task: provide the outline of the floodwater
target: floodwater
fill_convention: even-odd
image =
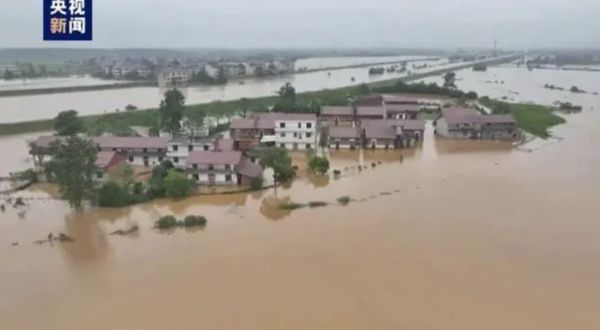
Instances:
[[[118,83],[126,83],[127,81],[106,80],[92,77],[87,75],[85,76],[52,77],[45,78],[25,79],[20,79],[6,80],[0,79],[0,91],[9,90],[34,89],[55,88],[62,87],[85,86],[108,85]]]
[[[600,239],[600,203],[600,153],[596,152],[600,135],[600,112],[585,108],[581,113],[567,116],[568,122],[554,129],[555,140],[534,141],[519,149],[502,142],[435,140],[429,123],[422,148],[398,151],[332,152],[332,168],[343,170],[341,178],[312,177],[301,171],[301,177],[287,187],[255,193],[217,196],[201,196],[180,201],[161,201],[129,208],[70,211],[63,202],[50,198],[56,195],[55,187],[38,185],[21,195],[34,198],[25,209],[8,208],[0,217],[0,321],[3,329],[278,329],[403,329],[424,330],[503,329],[586,330],[600,328]],[[182,217],[189,214],[205,215],[209,222],[205,230],[161,233],[151,229],[153,221],[167,213]],[[281,211],[272,205],[287,198],[296,202],[325,201],[333,204],[324,208]],[[31,244],[35,240],[44,238],[48,232],[64,232],[76,239],[74,243]],[[2,138],[0,148],[12,156],[22,152],[16,141]],[[110,236],[111,231],[128,228],[136,223],[141,231],[130,236]],[[348,195],[356,201],[345,207],[334,205],[337,197]],[[302,167],[306,158],[295,154],[294,161]]]
[[[600,107],[600,96],[593,94],[600,92],[600,72],[573,71],[561,70],[537,69],[530,71],[524,67],[506,66],[489,67],[486,72],[476,72],[471,69],[460,70],[456,72],[456,85],[460,90],[469,91],[475,91],[479,94],[496,98],[505,98],[512,102],[530,102],[551,105],[556,101],[567,102],[583,106],[589,109]],[[422,82],[443,84],[443,77],[426,77]],[[575,86],[590,93],[587,94],[578,94],[569,92],[572,86]],[[545,83],[565,88],[565,91],[544,89]]]
[[[132,104],[140,108],[148,108],[157,107],[165,91],[157,87],[138,87],[133,88],[53,94],[6,97],[0,97],[0,123],[6,123],[27,121],[52,118],[62,111],[75,108],[82,115],[96,114],[125,109],[128,104]],[[269,78],[250,78],[242,80],[234,80],[223,86],[192,86],[183,90],[188,104],[205,103],[220,100],[233,100],[245,97],[250,98],[265,96],[274,96],[280,87],[287,82],[292,83],[298,92],[312,91],[335,88],[395,78],[405,76],[405,73],[386,73],[382,75],[368,75],[368,68],[350,68],[273,77]],[[454,66],[458,64],[449,64],[445,59],[410,63],[420,65],[427,62],[431,67],[411,71],[418,73],[450,66]]]

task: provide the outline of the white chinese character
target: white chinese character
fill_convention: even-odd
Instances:
[[[85,15],[85,4],[84,0],[69,0],[69,10],[71,15]]]
[[[69,34],[71,34],[74,32],[78,32],[82,34],[85,34],[86,30],[86,21],[85,17],[73,17],[69,22]]]
[[[66,11],[67,7],[65,1],[66,0],[52,0],[50,8],[51,10],[50,14],[53,15],[59,13],[63,15],[66,15]]]

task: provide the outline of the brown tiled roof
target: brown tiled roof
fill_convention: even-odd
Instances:
[[[381,106],[360,106],[358,107],[357,108],[357,114],[359,117],[362,116],[381,116],[382,119],[384,115],[384,108]]]
[[[351,116],[353,115],[353,111],[352,107],[346,106],[323,106],[321,110],[321,115],[324,116]]]
[[[254,119],[242,118],[238,119],[233,119],[230,126],[231,129],[253,129],[256,127]]]
[[[483,115],[474,109],[461,107],[442,108],[442,117],[450,124],[484,124],[488,123],[492,124],[507,123],[515,123],[513,116],[509,114],[497,115]]]
[[[253,163],[246,158],[242,158],[242,159],[238,165],[236,165],[236,172],[242,175],[252,178],[257,178],[262,177],[263,171],[262,167],[258,164]]]
[[[383,119],[381,120],[366,120],[362,122],[364,127],[399,127],[408,130],[425,130],[425,122],[422,120],[412,120],[390,119]]]
[[[240,163],[242,157],[242,153],[238,151],[194,151],[189,154],[186,160],[186,164],[223,164],[236,165]]]
[[[351,127],[341,127],[335,126],[329,128],[329,136],[332,138],[359,138],[359,132],[357,128]]]
[[[167,149],[167,142],[171,139],[164,137],[128,137],[106,136],[92,138],[92,140],[102,148],[133,149]]]
[[[107,169],[125,160],[125,158],[119,156],[116,152],[110,151],[101,151],[97,153],[97,158],[95,164],[98,167],[102,169]]]
[[[398,103],[405,104],[409,104],[411,103],[416,104],[420,103],[418,99],[414,97],[405,95],[392,95],[388,94],[386,95],[382,95],[383,101],[387,104]]]
[[[167,149],[167,142],[171,139],[164,137],[128,137],[106,136],[101,137],[95,137],[91,138],[92,142],[102,148],[109,149],[115,148],[120,149]],[[46,148],[50,147],[51,143],[61,138],[62,137],[50,136],[41,136],[34,141],[34,144],[41,148]]]
[[[481,118],[482,123],[490,123],[492,124],[496,123],[500,123],[504,124],[505,123],[510,124],[514,124],[515,120],[513,116],[509,114],[499,114],[497,115],[482,115]]]
[[[273,113],[275,116],[275,120],[278,121],[288,120],[297,121],[314,121],[318,120],[316,114],[310,113]]]
[[[442,116],[448,124],[474,124],[479,123],[480,118],[481,114],[475,110],[470,108],[460,107],[451,107],[447,108],[442,108]]]
[[[368,139],[395,139],[396,137],[396,130],[394,127],[377,125],[373,125],[371,126],[367,126],[365,129],[365,137]]]
[[[233,151],[234,149],[234,141],[231,139],[218,139],[215,143],[215,148],[220,151]]]
[[[421,107],[417,104],[394,104],[392,105],[386,105],[385,107],[388,114],[408,112],[419,112]]]

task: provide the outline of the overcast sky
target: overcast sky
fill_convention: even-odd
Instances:
[[[74,46],[79,47],[149,47],[160,48],[193,47],[253,48],[318,47],[491,47],[495,38],[501,48],[573,47],[600,47],[600,0],[94,0],[94,42],[60,43],[42,41],[42,0],[0,0],[0,47]]]

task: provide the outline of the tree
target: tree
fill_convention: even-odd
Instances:
[[[4,75],[4,80],[9,80],[14,79],[14,75],[10,70],[6,69],[5,68]]]
[[[322,175],[327,173],[330,165],[328,159],[325,157],[311,156],[308,165],[309,169],[313,172]]]
[[[117,182],[106,182],[101,188],[99,192],[98,201],[99,206],[104,207],[121,207],[130,205],[136,202],[135,198],[132,196],[127,188],[116,183]]]
[[[78,117],[78,112],[74,110],[67,110],[59,113],[55,119],[54,128],[57,136],[72,136],[82,132],[85,130],[83,121]]]
[[[276,186],[280,182],[284,182],[294,177],[295,175],[295,171],[292,165],[292,161],[286,149],[275,147],[262,147],[255,150],[251,153],[259,159],[260,165],[264,168],[268,167],[274,170],[273,178]]]
[[[181,92],[177,89],[171,89],[164,94],[165,98],[161,101],[159,109],[161,128],[174,136],[178,134],[181,128],[180,122],[183,117],[185,98]]]
[[[329,131],[328,127],[322,127],[320,133],[319,142],[319,146],[324,150],[329,144]]]
[[[444,87],[449,88],[456,88],[455,81],[456,77],[456,73],[454,72],[447,72],[444,76]]]
[[[195,185],[194,181],[191,180],[186,177],[185,174],[179,172],[175,170],[169,170],[167,175],[164,179],[165,196],[173,198],[182,198],[188,196],[188,195],[194,187]]]
[[[75,136],[72,136],[63,141],[59,140],[55,143],[56,151],[49,167],[57,180],[62,197],[68,201],[71,207],[77,208],[81,208],[84,201],[92,199],[94,188],[93,176],[97,169],[95,164],[97,152],[97,149],[91,141],[82,139]]]
[[[278,94],[280,96],[281,100],[291,104],[294,104],[296,100],[296,92],[294,87],[288,82],[279,89]]]
[[[121,165],[118,169],[118,175],[123,182],[123,183],[128,184],[132,182],[133,181],[133,177],[135,173],[133,167],[126,163]]]
[[[201,131],[204,126],[205,116],[204,112],[196,110],[197,111],[190,111],[186,114],[185,126],[188,129],[190,136],[194,137],[198,136],[199,131]]]

